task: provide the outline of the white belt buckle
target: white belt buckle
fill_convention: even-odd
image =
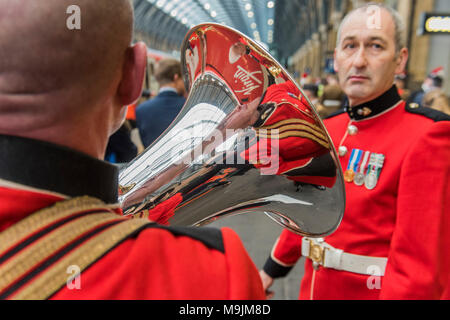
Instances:
[[[316,239],[312,239],[304,237],[302,240],[302,256],[306,257],[312,261],[313,268],[318,271],[321,266],[328,268],[366,275],[373,275],[370,268],[375,267],[379,268],[380,277],[384,275],[387,262],[387,258],[363,256],[346,253],[342,249],[337,249],[326,243],[323,238]]]

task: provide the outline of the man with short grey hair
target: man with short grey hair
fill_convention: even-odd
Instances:
[[[368,18],[367,23],[369,27],[375,28],[379,28],[380,18],[380,13],[382,9],[388,11],[394,23],[394,27],[395,37],[394,35],[396,53],[399,53],[401,49],[406,47],[406,36],[406,27],[405,23],[399,13],[391,7],[382,3],[370,2],[359,7],[353,10],[346,15],[340,25],[338,30],[337,37],[337,43],[340,43],[341,39],[342,29],[345,24],[346,20],[351,17],[353,13],[363,12],[367,12]]]
[[[401,100],[393,83],[395,75],[403,72],[409,55],[401,36],[402,26],[397,13],[384,5],[369,4],[350,12],[343,20],[335,53],[335,69],[339,77],[339,83],[348,98],[346,109],[324,121],[337,150],[344,175],[346,191],[346,209],[343,220],[336,232],[322,239],[313,239],[296,235],[287,230],[283,231],[264,267],[260,272],[266,293],[274,278],[286,275],[301,256],[306,257],[305,271],[300,290],[300,299],[436,299],[450,298],[450,259],[446,251],[450,244],[450,217],[447,213],[450,205],[450,117],[437,111],[411,107]]]

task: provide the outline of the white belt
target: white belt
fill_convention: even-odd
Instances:
[[[386,266],[388,259],[386,258],[365,256],[346,253],[343,250],[337,249],[328,244],[322,239],[313,239],[304,237],[302,240],[302,255],[312,260],[314,268],[318,269],[319,265],[324,267],[366,275],[384,276]]]

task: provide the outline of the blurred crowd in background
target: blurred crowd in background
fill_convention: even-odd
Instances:
[[[146,83],[146,88],[143,92],[140,100],[129,106],[125,121],[121,128],[110,138],[105,158],[108,162],[120,164],[128,163],[147,148],[170,124],[182,108],[188,94],[185,90],[182,75],[180,62],[169,57],[150,63]],[[395,84],[402,99],[414,108],[423,107],[435,109],[450,115],[450,98],[444,91],[444,69],[440,67],[431,71],[423,81],[420,90],[412,91],[407,86],[407,73],[396,75]],[[344,109],[346,104],[346,97],[340,86],[336,73],[327,73],[324,78],[312,78],[308,73],[304,73],[301,77],[298,84],[315,108],[320,118],[324,119]]]

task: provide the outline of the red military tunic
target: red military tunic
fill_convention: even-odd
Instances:
[[[346,209],[343,220],[337,231],[325,238],[325,242],[347,253],[372,257],[388,257],[385,276],[377,279],[372,276],[321,267],[316,271],[312,266],[312,261],[307,258],[299,295],[300,299],[431,299],[449,298],[450,249],[450,218],[449,214],[450,198],[450,125],[448,116],[430,109],[413,109],[404,105],[394,87],[374,101],[347,110],[324,121],[336,148],[345,146],[349,152],[339,158],[343,171],[347,170],[352,148],[385,155],[385,161],[376,187],[372,190],[346,181]],[[274,278],[285,275],[301,256],[301,237],[284,229],[263,269]],[[353,125],[352,130],[348,133],[349,125]]]
[[[154,227],[150,226],[119,243],[81,273],[79,289],[65,285],[52,295],[51,299],[261,299],[265,297],[257,269],[249,257],[237,235],[231,229]],[[106,203],[114,203],[117,198],[117,169],[113,166],[67,149],[41,142],[16,137],[0,136],[0,228],[0,236],[34,212],[64,199],[86,194],[101,199]],[[11,299],[30,284],[26,283],[16,290],[13,286],[5,287],[5,283],[0,280],[0,297]],[[0,279],[4,279],[5,266],[14,256],[8,258],[0,251]],[[119,220],[125,219],[120,214],[120,210],[112,206]],[[22,278],[13,279],[16,286],[19,282]],[[7,271],[18,275],[16,269]],[[66,273],[67,280],[72,274]]]

